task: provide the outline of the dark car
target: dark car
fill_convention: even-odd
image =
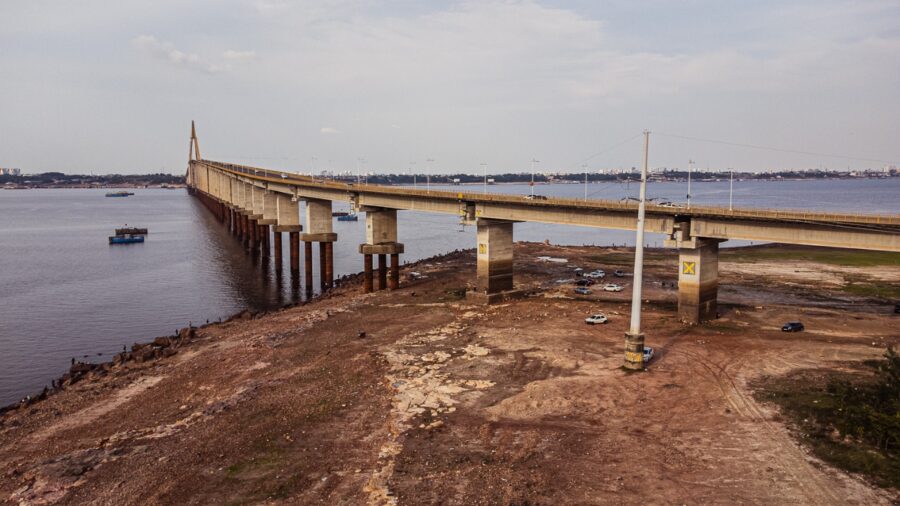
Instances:
[[[804,326],[801,322],[797,321],[788,322],[783,326],[781,330],[785,332],[799,332],[804,330]]]
[[[590,286],[594,284],[594,280],[587,278],[582,278],[584,279],[580,279],[574,283],[578,286],[584,286],[582,287]]]

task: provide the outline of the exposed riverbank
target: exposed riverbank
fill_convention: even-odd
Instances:
[[[740,502],[762,504],[885,504],[900,497],[821,463],[798,446],[772,406],[760,404],[751,396],[750,380],[806,369],[831,368],[878,357],[887,345],[900,343],[890,301],[843,290],[862,275],[874,286],[894,286],[900,275],[895,259],[862,266],[816,259],[774,256],[761,249],[722,255],[721,319],[707,325],[686,328],[674,320],[676,269],[673,251],[649,250],[645,290],[647,343],[658,351],[646,374],[627,375],[619,369],[631,290],[574,298],[571,286],[554,282],[571,276],[573,267],[631,270],[629,249],[516,244],[517,282],[539,295],[492,307],[468,305],[461,294],[474,280],[474,252],[466,251],[405,266],[401,290],[363,295],[354,276],[322,299],[266,314],[246,314],[130,349],[111,364],[88,371],[47,398],[0,415],[0,500],[23,504],[240,502],[417,504],[430,503]],[[783,335],[777,328],[788,319],[803,319],[807,332]],[[586,326],[583,318],[599,309],[611,317],[607,326]],[[569,266],[536,262],[539,255],[569,258]]]

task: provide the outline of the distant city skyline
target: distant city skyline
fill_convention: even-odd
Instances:
[[[0,4],[0,66],[6,70],[0,84],[0,163],[21,168],[24,173],[182,173],[186,166],[190,120],[196,120],[201,149],[207,158],[302,172],[316,172],[333,167],[353,171],[360,158],[365,172],[481,173],[528,172],[533,159],[539,172],[576,172],[640,166],[642,129],[651,129],[650,166],[686,168],[690,159],[696,168],[747,171],[800,169],[877,170],[900,162],[900,2],[884,0],[762,1],[561,1],[268,0],[73,2],[49,1]]]

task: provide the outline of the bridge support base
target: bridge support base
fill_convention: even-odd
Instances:
[[[299,275],[299,232],[289,232],[289,236],[290,260],[291,271],[293,275]]]
[[[375,291],[374,280],[373,257],[378,256],[378,290],[391,289],[399,289],[399,256],[406,249],[402,243],[390,242],[377,244],[359,244],[359,251],[364,257],[364,293]],[[390,255],[390,268],[387,262]]]
[[[718,271],[718,262],[719,240],[697,238],[691,247],[679,247],[678,317],[683,323],[696,324],[718,318],[717,303]]]
[[[467,298],[476,302],[491,303],[518,295],[513,289],[513,222],[505,221],[478,219],[477,224],[477,267],[476,290],[467,294]]]
[[[643,370],[644,334],[631,334],[627,332],[625,334],[625,357],[624,368],[632,370]]]

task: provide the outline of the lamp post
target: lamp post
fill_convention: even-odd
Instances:
[[[531,193],[532,199],[534,196],[534,167],[535,163],[539,163],[539,160],[532,158],[531,163],[531,180],[530,184],[531,188]]]
[[[487,192],[487,163],[483,162],[479,165],[481,165],[483,169],[483,179],[484,177],[483,185],[483,189],[484,187],[483,193],[486,194]]]
[[[640,196],[638,211],[635,252],[634,275],[630,326],[629,330],[625,335],[625,351],[624,368],[634,370],[639,370],[643,368],[644,336],[641,332],[641,314],[642,282],[645,218],[645,208],[648,165],[649,141],[650,131],[644,130],[644,144],[643,165],[641,177]]]

